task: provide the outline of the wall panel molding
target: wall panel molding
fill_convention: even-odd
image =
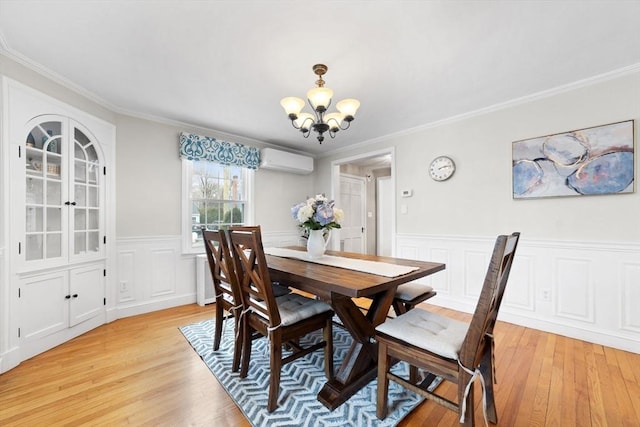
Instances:
[[[530,240],[524,234],[520,241],[499,318],[505,321],[625,350],[640,353],[640,311],[636,308],[640,298],[640,244],[625,242],[609,242]],[[474,310],[478,295],[487,267],[496,237],[452,236],[397,234],[396,239],[396,253],[400,256],[415,253],[420,260],[446,262],[447,269],[425,279],[439,294],[428,303],[470,313]],[[447,253],[446,261],[440,257]]]

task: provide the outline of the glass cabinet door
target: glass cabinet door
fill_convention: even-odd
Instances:
[[[28,133],[25,146],[25,237],[24,246],[25,262],[44,262],[75,257],[82,258],[94,256],[102,252],[101,228],[103,224],[101,194],[101,173],[102,165],[98,143],[85,131],[71,120],[61,117],[59,122],[49,116],[49,120],[43,120],[35,124]]]
[[[63,188],[62,184],[63,168],[62,156],[64,155],[63,132],[62,122],[56,121],[38,123],[28,134],[26,144],[25,167],[26,171],[25,230],[25,256],[27,261],[59,258],[63,256]]]
[[[94,142],[78,128],[74,128],[73,135],[74,156],[73,161],[73,191],[75,204],[73,208],[73,254],[78,255],[88,253],[95,253],[100,251],[100,216],[99,177],[100,163]]]

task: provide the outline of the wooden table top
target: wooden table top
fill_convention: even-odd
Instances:
[[[329,297],[332,292],[351,297],[371,296],[380,292],[434,273],[445,269],[446,265],[442,263],[429,262],[397,258],[337,251],[326,251],[327,255],[368,260],[408,266],[419,267],[414,271],[397,277],[388,277],[342,268],[324,265],[291,258],[266,255],[267,262],[269,266],[272,280],[277,280],[297,288],[317,295],[321,297]],[[302,247],[287,247],[291,249],[306,250]]]

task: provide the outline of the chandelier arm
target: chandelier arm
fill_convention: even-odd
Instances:
[[[341,126],[339,126],[341,130],[347,130],[350,126],[351,121],[346,121],[346,127],[342,127],[342,124],[339,125]]]

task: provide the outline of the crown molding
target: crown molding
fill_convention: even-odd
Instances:
[[[377,137],[376,138],[333,150],[322,154],[321,158],[328,157],[337,154],[350,151],[386,141],[390,139],[414,134],[425,130],[447,125],[479,116],[510,108],[578,89],[600,83],[619,78],[636,73],[640,73],[640,62],[632,65],[556,87],[529,95],[468,112],[446,118],[393,133]]]

